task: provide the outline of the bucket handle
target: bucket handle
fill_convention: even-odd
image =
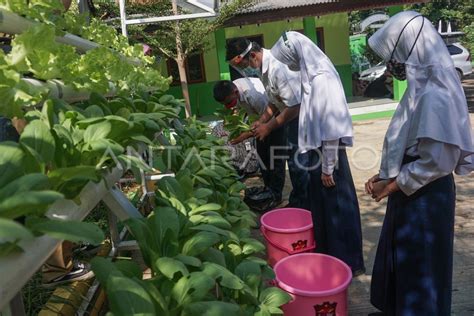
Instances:
[[[261,232],[268,243],[269,243],[276,248],[277,248],[289,254],[290,255],[296,254],[309,251],[310,250],[312,250],[316,248],[315,242],[310,246],[309,247],[297,250],[289,250],[286,248],[273,242],[267,235],[264,229],[261,225],[260,230]]]

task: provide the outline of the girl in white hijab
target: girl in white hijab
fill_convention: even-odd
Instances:
[[[278,60],[287,65],[290,69],[301,73],[301,87],[302,97],[300,109],[298,136],[298,144],[302,152],[309,151],[311,162],[309,196],[314,226],[317,251],[337,257],[347,263],[351,268],[354,274],[359,274],[365,271],[362,252],[362,239],[359,206],[346,153],[344,146],[352,146],[352,123],[341,82],[338,74],[328,57],[307,37],[297,32],[285,32],[273,47],[271,52]]]
[[[369,39],[369,46],[387,62],[387,69],[399,80],[408,79],[408,88],[396,110],[385,136],[380,172],[366,183],[366,190],[377,202],[389,195],[386,214],[377,251],[372,278],[371,303],[388,315],[450,315],[452,282],[453,239],[455,200],[455,186],[452,173],[466,174],[473,170],[473,157],[474,149],[466,99],[451,58],[444,42],[430,22],[417,12],[407,11],[395,15]]]

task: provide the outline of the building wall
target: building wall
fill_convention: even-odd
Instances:
[[[316,27],[323,27],[325,38],[325,45],[326,53],[331,60],[336,65],[350,65],[351,61],[350,57],[349,38],[349,25],[347,13],[341,13],[337,14],[327,15],[316,18]]]
[[[346,96],[352,96],[352,79],[351,62],[349,42],[349,28],[348,13],[339,13],[337,14],[327,15],[316,18],[316,27],[323,27],[325,43],[325,53],[331,60],[335,66],[341,78],[344,88]]]
[[[325,52],[334,64],[341,77],[347,97],[352,95],[351,66],[349,43],[349,32],[348,17],[346,13],[341,13],[318,17],[314,17],[316,28],[323,27],[324,31]],[[220,80],[220,75],[218,59],[214,34],[209,34],[210,47],[204,54],[204,63],[206,79],[206,83],[189,84],[191,103],[193,114],[200,116],[212,115],[221,105],[214,101],[212,91],[215,81]],[[288,30],[300,30],[304,29],[303,22],[303,18],[288,20],[265,23],[258,25],[249,25],[225,28],[225,39],[262,34],[264,38],[264,46],[270,49],[278,39],[283,31]],[[175,86],[170,89],[170,93],[178,97],[182,97],[180,86]],[[163,62],[162,67],[163,73],[167,74],[166,66]]]

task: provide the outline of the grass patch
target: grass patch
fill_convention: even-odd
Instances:
[[[38,315],[42,308],[47,302],[54,291],[54,289],[46,289],[42,287],[42,274],[39,270],[28,282],[22,289],[22,296],[26,315]]]

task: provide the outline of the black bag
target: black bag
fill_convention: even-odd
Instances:
[[[277,202],[273,193],[269,188],[265,187],[259,187],[257,188],[251,188],[246,190],[245,193],[244,201],[251,209],[255,211],[262,212],[266,211],[278,205],[278,200]]]

